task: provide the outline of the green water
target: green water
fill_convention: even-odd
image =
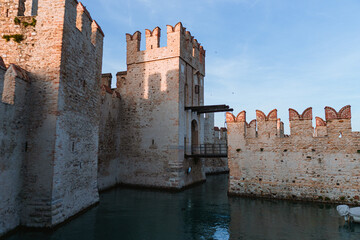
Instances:
[[[53,232],[19,232],[11,236],[6,240],[31,239],[43,240],[48,239],[54,240],[59,239],[73,240],[83,239],[90,240],[94,239],[141,240],[153,240],[230,239],[252,239],[256,240],[269,239],[317,239],[360,239],[360,225],[345,225],[344,221],[338,216],[334,206],[329,206],[318,204],[299,203],[270,200],[258,200],[227,197],[227,174],[218,176],[210,176],[205,184],[200,185],[180,193],[168,193],[144,190],[124,189],[120,188],[101,194],[101,200],[99,205],[67,224]]]

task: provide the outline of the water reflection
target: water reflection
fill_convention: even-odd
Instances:
[[[338,217],[334,206],[276,201],[235,198],[227,198],[227,175],[209,177],[207,183],[177,194],[126,189],[116,189],[101,195],[101,204],[68,224],[52,232],[20,232],[10,237],[9,240],[22,239],[70,239],[119,239],[123,240],[132,239],[150,240],[159,239],[173,240],[200,239],[267,239],[360,239],[360,224],[346,225],[342,219]]]

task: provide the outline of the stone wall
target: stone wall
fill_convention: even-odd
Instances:
[[[6,66],[15,63],[26,71],[31,82],[29,86],[26,103],[27,117],[26,145],[25,159],[22,165],[22,182],[21,193],[18,197],[22,200],[20,220],[22,225],[33,227],[51,227],[65,220],[98,201],[97,176],[97,155],[99,138],[100,104],[100,83],[102,58],[103,34],[100,28],[83,5],[75,0],[10,1],[0,0],[0,55],[4,60]],[[28,16],[36,13],[38,16]],[[25,147],[20,147],[23,152]]]
[[[111,89],[111,75],[106,74],[101,78],[103,43],[104,33],[83,5],[75,0],[0,0],[0,120],[0,184],[0,235],[20,225],[31,227],[53,227],[97,202],[99,198],[98,191],[119,184],[126,184],[160,188],[179,189],[205,180],[204,160],[189,157],[192,145],[205,143],[206,122],[203,115],[184,108],[204,105],[205,50],[179,22],[175,27],[167,26],[168,46],[160,48],[160,29],[146,30],[146,51],[140,51],[141,34],[127,35],[127,72],[117,73],[117,89]]]
[[[121,98],[119,93],[111,88],[111,82],[112,78],[111,74],[103,74],[102,81],[100,116],[101,116],[99,128],[99,145],[98,168],[98,187],[100,191],[114,186],[118,183],[121,170],[120,161],[121,154],[120,149],[121,144],[120,133],[120,122],[121,112],[123,111],[123,107],[121,103]]]
[[[359,185],[360,181],[359,167],[360,155],[360,133],[351,131],[351,113],[350,106],[346,106],[338,112],[329,107],[325,107],[326,121],[316,117],[316,128],[312,128],[312,108],[306,109],[301,115],[293,109],[289,109],[291,136],[284,135],[282,122],[278,119],[276,109],[267,115],[257,110],[257,119],[250,124],[246,123],[246,111],[242,112],[236,117],[230,113],[227,114],[228,136],[228,146],[230,177],[229,194],[288,199],[334,202],[359,203],[360,195]]]
[[[6,71],[0,56],[0,218],[0,236],[7,231],[12,229],[18,226],[20,222],[21,206],[21,200],[19,197],[23,183],[21,168],[25,160],[25,154],[27,150],[26,133],[28,111],[25,106],[27,91],[29,87],[29,79],[26,72],[17,66],[11,64]]]
[[[60,77],[56,125],[55,152],[53,158],[54,167],[52,181],[52,200],[59,214],[53,214],[51,225],[57,224],[99,201],[97,178],[99,134],[100,112],[100,87],[102,63],[103,39],[104,35],[99,27],[82,4],[75,1],[66,1],[61,56]]]
[[[206,114],[205,117],[205,132],[204,143],[207,144],[227,145],[227,130],[226,128],[222,128],[214,127],[214,114],[212,113],[210,114]],[[205,170],[206,174],[212,174],[225,173],[229,171],[228,164],[228,159],[226,158],[206,158],[208,159],[204,159],[205,165]]]
[[[6,64],[15,63],[29,72],[32,83],[29,90],[30,99],[27,103],[27,107],[29,111],[29,125],[27,133],[28,149],[24,166],[24,185],[22,191],[23,199],[22,221],[24,225],[35,226],[51,225],[51,208],[47,205],[52,198],[51,192],[53,171],[51,165],[53,157],[55,140],[55,126],[59,83],[60,79],[61,47],[65,7],[63,1],[41,1],[39,8],[41,9],[38,16],[27,16],[23,17],[17,16],[20,20],[20,24],[15,23],[15,15],[7,16],[2,15],[0,18],[2,24],[0,28],[2,36],[18,34],[24,36],[24,40],[18,43],[13,40],[7,41],[1,37],[0,42],[0,53]],[[24,22],[31,23],[33,18],[37,21],[35,26],[23,26]]]

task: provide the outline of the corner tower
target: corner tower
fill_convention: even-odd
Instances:
[[[97,154],[99,129],[99,105],[103,39],[104,35],[100,28],[83,5],[75,0],[0,0],[0,55],[3,59],[6,67],[13,63],[25,70],[31,80],[27,95],[26,108],[29,112],[26,134],[26,140],[25,157],[22,163],[22,188],[21,192],[22,204],[20,211],[22,224],[31,227],[51,227],[60,223],[98,201],[97,178]]]
[[[126,35],[127,45],[127,74],[118,74],[117,85],[124,105],[123,110],[121,137],[121,172],[117,181],[124,184],[139,185],[151,187],[179,189],[194,183],[205,180],[205,173],[202,159],[185,158],[186,153],[191,153],[191,144],[199,144],[203,142],[204,136],[204,116],[185,109],[185,107],[200,106],[204,105],[205,52],[203,48],[185,28],[180,22],[174,26],[167,25],[167,47],[160,47],[160,39],[161,29],[158,27],[153,30],[146,30],[146,50],[140,51],[141,32]]]

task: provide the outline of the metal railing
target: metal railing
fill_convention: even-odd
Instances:
[[[227,145],[225,144],[201,144],[199,145],[192,145],[191,152],[191,156],[198,157],[208,158],[227,157]]]

